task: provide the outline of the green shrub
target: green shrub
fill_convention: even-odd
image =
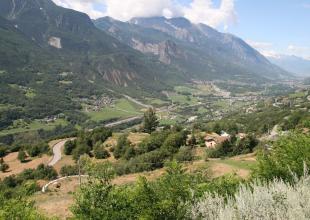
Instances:
[[[187,137],[185,133],[183,132],[176,132],[178,133],[173,133],[168,136],[161,147],[162,151],[163,150],[168,154],[173,154],[177,152],[180,147],[186,144],[186,139]]]
[[[257,158],[258,162],[258,168],[254,172],[254,176],[265,179],[270,180],[276,177],[281,178],[285,180],[292,181],[293,178],[292,173],[294,173],[299,177],[303,175],[304,165],[310,168],[310,136],[302,134],[296,133],[292,133],[289,135],[281,138],[273,144],[271,151],[261,151]]]
[[[116,146],[115,145],[113,153],[115,158],[118,159],[124,156],[125,152],[126,152],[127,148],[129,148],[131,143],[130,142],[128,139],[128,134],[123,134],[125,135],[122,135],[118,138]]]
[[[74,160],[77,161],[78,161],[80,156],[86,154],[88,154],[89,155],[91,151],[91,147],[85,144],[81,145],[79,145],[73,150],[72,155]]]
[[[3,162],[1,162],[0,165],[0,171],[4,173],[5,171],[6,173],[9,168],[9,165],[7,163]]]
[[[19,151],[18,156],[18,160],[23,163],[25,162],[26,158],[27,157],[25,152],[23,151]]]
[[[99,147],[95,147],[94,150],[94,155],[96,159],[105,159],[110,157],[110,153],[105,149],[104,148],[103,146],[97,146]]]
[[[309,177],[303,177],[293,186],[280,180],[274,180],[268,184],[255,183],[250,187],[246,185],[243,185],[238,188],[237,192],[234,196],[227,198],[228,197],[210,193],[206,193],[200,201],[193,205],[191,219],[197,220],[200,219],[215,219],[219,220],[236,219],[273,219],[280,220],[284,219],[291,220],[301,219],[304,220],[309,219],[310,211],[309,212],[310,202],[310,181]]]
[[[51,180],[56,178],[57,177],[57,173],[55,169],[54,168],[49,166],[45,166],[44,164],[40,164],[36,169],[25,169],[23,172],[18,175],[18,178],[23,181],[26,180],[43,180],[41,179],[47,180]]]
[[[133,158],[128,161],[119,161],[119,162],[115,164],[115,169],[117,174],[120,175],[139,172],[155,170],[156,169],[161,168],[164,166],[164,162],[166,157],[166,155],[163,151],[159,150],[156,150],[151,152],[140,155]]]
[[[161,147],[166,139],[170,133],[170,131],[161,131],[159,132],[154,132],[147,138],[141,142],[138,146],[137,153],[140,154],[149,152],[157,149]]]
[[[79,173],[78,166],[74,165],[73,166],[71,165],[66,165],[62,167],[60,171],[61,176],[67,176],[78,175]]]
[[[0,158],[3,157],[5,157],[7,153],[7,148],[3,146],[0,146]]]
[[[66,142],[64,146],[64,153],[67,155],[71,155],[73,150],[75,149],[77,144],[76,140],[70,140]]]
[[[43,143],[39,144],[28,147],[27,151],[29,155],[29,156],[34,157],[41,155],[45,153],[48,153],[50,149],[49,148],[48,144],[46,143]]]
[[[175,156],[175,159],[179,162],[190,161],[194,160],[194,156],[192,150],[194,150],[190,147],[181,147],[179,151]]]
[[[137,183],[129,186],[119,186],[111,185],[109,181],[92,181],[88,184],[83,186],[76,195],[76,202],[72,210],[76,219],[117,219],[121,220],[134,219],[189,219],[190,204],[194,202],[193,190],[195,181],[190,175],[185,173],[185,172],[179,164],[173,163],[168,166],[167,171],[159,180],[152,182],[147,181],[146,178],[141,177]]]

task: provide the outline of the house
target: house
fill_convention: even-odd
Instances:
[[[205,137],[205,146],[208,148],[215,148],[217,144],[215,140],[215,138],[209,137]]]
[[[205,146],[208,148],[214,148],[218,145],[223,143],[224,142],[228,140],[230,140],[230,135],[226,133],[221,136],[215,133],[210,133],[206,135],[204,139],[205,141]]]
[[[230,135],[224,131],[221,131],[221,135],[219,136],[224,137],[230,137]]]
[[[247,137],[247,134],[243,133],[239,133],[235,136],[239,139],[242,140]]]

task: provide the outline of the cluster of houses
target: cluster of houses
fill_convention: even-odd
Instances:
[[[206,148],[212,148],[210,149],[214,148],[219,145],[225,142],[225,141],[229,141],[231,139],[231,135],[227,133],[224,131],[222,131],[220,135],[216,133],[210,133],[206,134],[205,138],[204,139]],[[240,139],[244,139],[247,135],[244,133],[239,133],[235,136]]]
[[[101,110],[105,107],[112,106],[114,103],[114,99],[110,97],[106,96],[96,97],[98,96],[93,96],[90,98],[81,98],[76,101],[80,101],[78,102],[85,104],[85,111],[88,112],[94,111],[97,112]]]

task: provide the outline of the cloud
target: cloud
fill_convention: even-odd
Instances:
[[[97,4],[102,4],[102,1],[98,0],[53,0],[56,4],[63,7],[72,9],[78,11],[83,12],[89,15],[90,17],[95,18],[103,17],[104,16],[104,12],[101,11],[96,9],[95,6]]]
[[[257,50],[262,54],[267,57],[270,57],[277,58],[281,57],[281,54],[286,55],[293,55],[299,57],[301,57],[305,59],[310,60],[310,47],[304,46],[298,46],[293,44],[289,45],[285,48],[280,49],[281,53],[277,50],[273,49],[275,48],[275,45],[269,42],[259,42],[251,40],[246,40],[247,43],[251,46]]]
[[[203,23],[215,27],[223,26],[225,30],[233,23],[236,21],[236,13],[234,7],[234,0],[222,0],[220,5],[218,8],[214,7],[213,0],[191,0],[191,3],[186,6],[180,4],[178,0],[52,0],[58,5],[87,13],[90,17],[95,18],[105,16],[109,16],[122,21],[127,21],[134,17],[141,17],[164,16],[169,18],[183,16],[195,23]],[[103,6],[104,10],[99,10],[98,5]]]
[[[134,17],[147,17],[160,16],[171,17],[182,16],[181,7],[179,4],[172,0],[104,0],[107,8],[106,15],[110,16],[116,19],[123,21],[127,21]]]
[[[310,47],[304,46],[299,46],[292,44],[287,47],[288,54],[297,56],[302,57],[306,59],[309,59],[310,61],[309,57],[310,59]]]
[[[234,0],[222,0],[219,8],[215,8],[212,0],[193,0],[189,7],[183,8],[185,17],[195,23],[202,23],[207,24],[213,27],[217,27],[221,25],[224,25],[225,29],[231,24],[236,22],[237,21],[237,17],[236,12],[234,6]]]
[[[279,55],[273,48],[273,44],[269,42],[261,42],[250,40],[246,40],[247,43],[258,51],[263,55],[267,57],[272,57],[276,58],[280,56]]]
[[[259,49],[268,49],[272,47],[273,45],[272,43],[268,42],[259,42],[250,40],[246,40],[247,43],[253,47]]]

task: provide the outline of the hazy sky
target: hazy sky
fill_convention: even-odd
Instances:
[[[183,16],[195,23],[204,23],[213,27],[223,32],[230,32],[242,38],[265,55],[274,56],[278,54],[290,54],[300,56],[310,60],[310,0],[52,0],[56,3],[61,6],[85,12],[93,18],[105,16],[110,16],[119,20],[126,21],[133,17],[142,17],[159,16],[174,17]]]

